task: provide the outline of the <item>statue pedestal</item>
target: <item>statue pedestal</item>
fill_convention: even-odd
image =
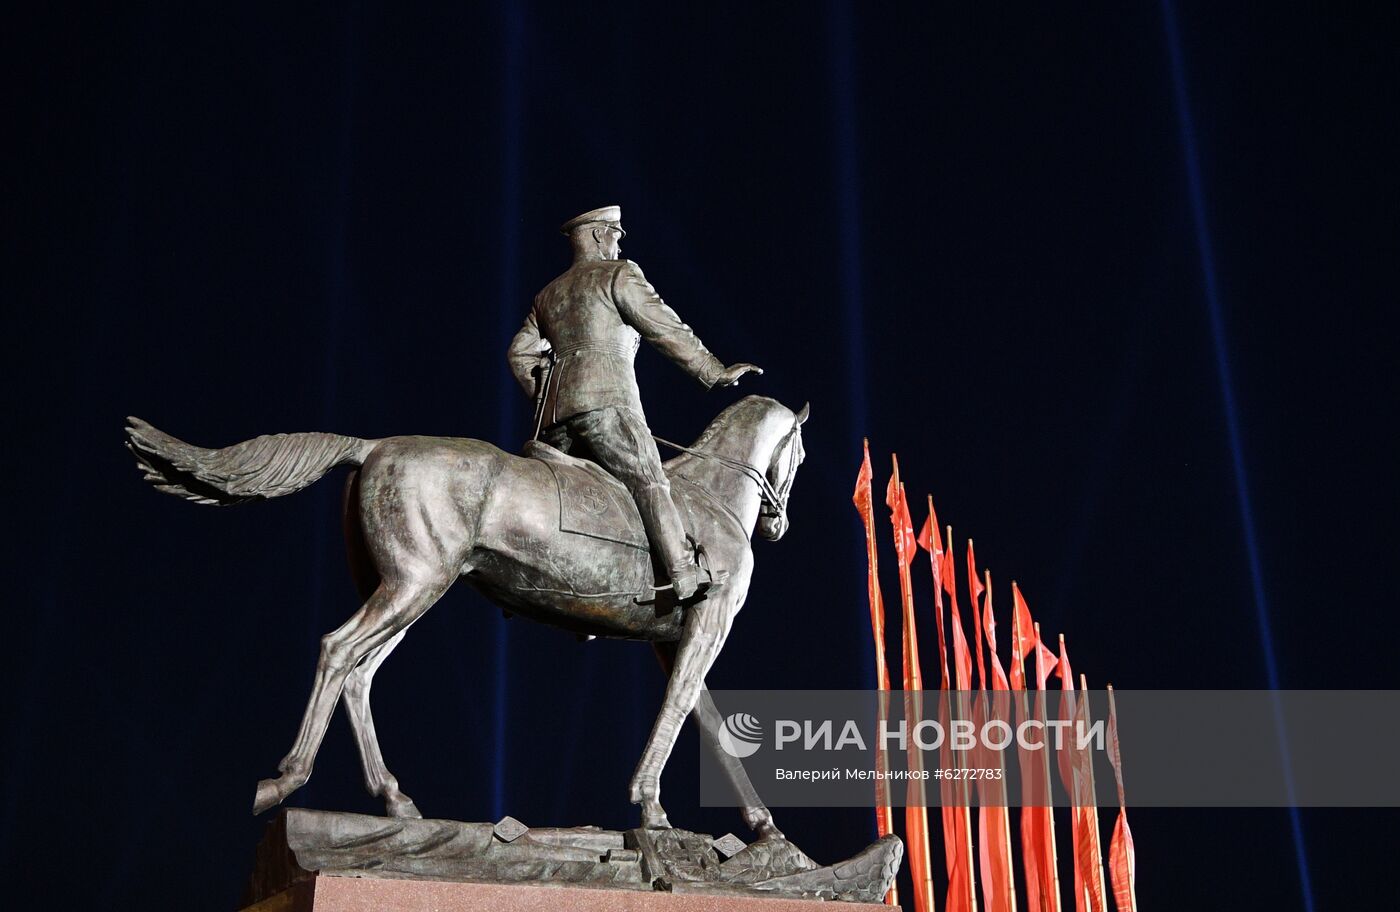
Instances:
[[[502,884],[462,883],[319,874],[284,891],[245,908],[242,912],[554,912],[565,909],[575,912],[811,912],[823,909],[845,912],[899,912],[899,908],[870,903],[831,903],[813,899],[695,894],[538,884]]]
[[[495,824],[382,817],[288,808],[271,823],[259,848],[243,906],[246,912],[413,912],[454,912],[470,910],[673,910],[677,912],[726,912],[743,909],[784,912],[813,909],[816,904],[839,899],[838,909],[874,909],[892,882],[903,854],[898,837],[887,836],[836,865],[820,866],[778,833],[747,843],[730,834],[720,839],[680,829],[609,831],[597,827],[531,828],[508,816]]]

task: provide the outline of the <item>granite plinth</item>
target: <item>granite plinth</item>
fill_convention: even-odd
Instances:
[[[899,908],[875,903],[842,903],[836,906],[819,900],[770,896],[675,893],[543,884],[487,884],[319,874],[246,908],[241,912],[489,912],[667,912],[808,912],[837,909],[847,912],[899,912]]]

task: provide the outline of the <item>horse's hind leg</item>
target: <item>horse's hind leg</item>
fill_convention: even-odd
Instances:
[[[384,797],[387,815],[391,817],[422,817],[415,805],[400,789],[397,779],[387,769],[377,737],[369,702],[372,680],[378,668],[405,636],[406,630],[401,630],[388,641],[370,652],[350,674],[346,680],[344,702],[360,756],[367,789],[373,797]],[[379,586],[380,578],[366,542],[360,508],[359,471],[354,471],[347,480],[343,505],[343,524],[349,569],[361,598],[366,601]]]
[[[402,640],[407,629],[401,630],[385,643],[370,652],[348,676],[344,691],[344,703],[352,728],[361,759],[367,789],[373,797],[384,797],[387,816],[421,818],[421,814],[412,800],[401,791],[396,777],[387,769],[377,737],[369,700],[373,677],[379,666]]]
[[[375,649],[385,644],[430,608],[453,580],[438,578],[426,580],[383,581],[375,592],[349,621],[323,638],[311,695],[293,748],[279,766],[280,776],[276,779],[261,780],[257,789],[253,812],[259,813],[276,805],[307,781],[331,714],[351,671]]]

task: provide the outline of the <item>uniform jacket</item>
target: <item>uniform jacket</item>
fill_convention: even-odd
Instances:
[[[579,260],[538,294],[523,326],[511,342],[508,357],[512,372],[528,396],[538,397],[540,376],[547,371],[549,379],[544,395],[543,425],[547,426],[587,411],[615,405],[643,412],[632,361],[643,338],[708,388],[714,384],[725,367],[656,292],[636,264],[628,260]]]

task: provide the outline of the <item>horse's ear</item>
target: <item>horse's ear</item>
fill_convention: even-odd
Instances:
[[[803,405],[803,408],[796,414],[796,423],[799,427],[806,422],[809,416],[810,410],[810,402]]]

